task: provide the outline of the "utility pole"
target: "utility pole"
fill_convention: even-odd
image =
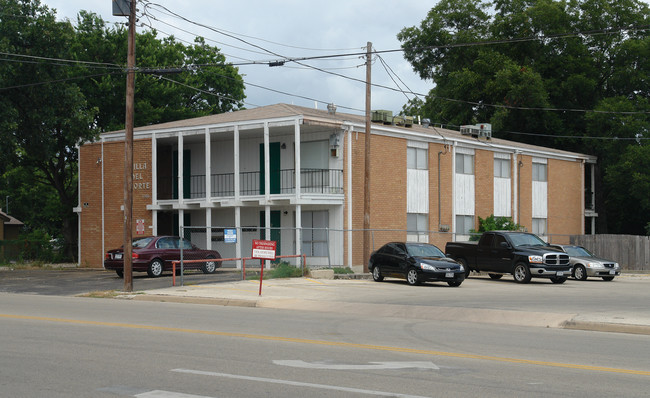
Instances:
[[[124,292],[133,292],[132,275],[132,218],[133,196],[133,137],[134,115],[135,68],[135,31],[136,9],[136,0],[130,0],[130,7],[128,29],[127,81],[126,90],[126,109],[125,132],[125,151],[124,174],[124,246],[123,257],[124,267],[123,271],[124,283]]]
[[[371,164],[370,160],[371,148],[371,68],[372,42],[367,42],[366,69],[366,87],[365,110],[365,146],[364,195],[364,223],[363,266],[364,273],[368,271],[368,264],[371,248],[370,213],[370,191],[371,187],[370,180],[370,172]]]

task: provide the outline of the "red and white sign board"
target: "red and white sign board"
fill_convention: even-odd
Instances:
[[[137,219],[136,222],[136,233],[139,235],[143,235],[145,231],[145,220],[143,219]]]
[[[252,258],[256,259],[269,260],[276,260],[276,247],[277,243],[276,241],[258,240],[252,240]]]

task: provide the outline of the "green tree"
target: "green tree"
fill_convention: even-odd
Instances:
[[[470,240],[475,241],[480,239],[480,235],[484,232],[489,231],[504,230],[515,231],[522,230],[522,226],[516,223],[509,217],[495,217],[493,214],[484,219],[478,216],[479,222],[479,226],[478,230],[470,230],[471,235]]]
[[[599,168],[596,172],[598,225],[599,232],[628,233],[644,233],[637,223],[618,223],[608,215],[628,211],[624,205],[608,198],[613,189],[612,179],[607,177],[613,166],[623,161],[627,147],[637,143],[630,139],[641,133],[646,138],[650,127],[648,101],[650,97],[650,33],[646,28],[650,19],[650,11],[647,5],[637,0],[622,0],[614,1],[498,0],[491,2],[476,0],[463,0],[459,2],[441,1],[429,13],[419,26],[405,28],[398,35],[406,58],[421,77],[434,80],[435,86],[418,109],[433,122],[457,125],[490,122],[496,137],[597,155]],[[595,136],[617,138],[609,140],[591,140]],[[647,212],[640,224],[645,225],[650,219]]]
[[[126,30],[120,26],[110,27],[97,15],[81,11],[76,24],[56,21],[54,12],[36,0],[0,0],[0,52],[8,54],[0,63],[0,193],[12,197],[11,213],[32,229],[43,229],[51,236],[64,238],[64,251],[69,259],[76,257],[77,221],[72,209],[77,205],[77,145],[95,140],[101,132],[123,129],[125,117],[125,96]],[[138,75],[136,85],[135,124],[139,126],[235,110],[243,106],[244,86],[237,69],[227,64],[217,48],[208,46],[200,37],[193,45],[186,46],[172,38],[158,39],[155,31],[144,31],[136,37],[136,62],[141,71],[177,66],[202,65],[186,69],[172,77],[163,78],[143,73]]]

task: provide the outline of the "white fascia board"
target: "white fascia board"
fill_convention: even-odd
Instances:
[[[154,128],[140,131],[134,130],[134,138],[149,138],[154,134],[163,138],[166,136],[175,136],[180,132],[185,136],[199,134],[204,134],[206,128],[212,131],[232,131],[236,125],[241,130],[262,128],[267,121],[270,127],[293,126],[297,118],[301,125],[304,120],[303,116],[291,116],[289,117],[283,117],[253,120],[207,124],[191,126],[181,126],[158,129]],[[102,133],[100,137],[101,141],[116,141],[124,139],[125,132],[123,130],[114,132]]]

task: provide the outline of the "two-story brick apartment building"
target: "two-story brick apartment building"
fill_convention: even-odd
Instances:
[[[134,132],[133,209],[133,235],[178,235],[180,226],[194,226],[190,239],[199,246],[219,250],[224,258],[250,257],[252,240],[262,238],[277,240],[279,254],[307,254],[309,264],[363,267],[365,117],[281,104],[137,128]],[[390,240],[425,240],[444,248],[445,241],[466,238],[469,229],[477,227],[478,217],[507,216],[541,236],[584,234],[585,223],[597,215],[585,208],[585,169],[594,165],[595,157],[486,137],[479,125],[461,132],[423,125],[373,123],[371,128],[370,221],[374,248]],[[79,150],[79,265],[101,268],[105,251],[123,244],[123,198],[124,130],[102,134],[97,142],[83,144]],[[237,243],[225,243],[222,228],[236,228]]]

